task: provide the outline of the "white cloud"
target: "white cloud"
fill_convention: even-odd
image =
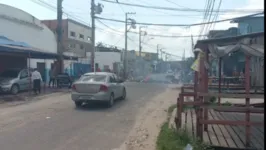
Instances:
[[[154,46],[147,46],[143,45],[143,49],[141,50],[145,51],[156,52],[156,47],[155,47],[158,43],[162,47],[164,47],[167,52],[175,55],[182,56],[183,54],[184,49],[186,50],[185,54],[187,55],[185,56],[191,56],[191,38],[166,38],[154,37],[154,39],[148,41],[148,45],[149,44]],[[201,26],[194,26],[189,28],[179,27],[164,27],[152,26],[148,26],[146,30],[148,34],[169,35],[185,35],[198,35],[199,30]],[[112,26],[115,29],[123,33],[118,33],[106,28],[104,32],[97,32],[96,37],[97,35],[96,40],[99,41],[112,45],[117,44],[118,47],[123,47],[124,49],[124,28]],[[264,9],[264,1],[262,0],[249,0],[246,6],[247,7],[237,8],[238,9]],[[136,34],[129,33],[129,38],[134,40],[134,42],[128,40],[128,48],[129,50],[133,49],[138,50],[138,35]],[[236,24],[233,24],[228,21],[229,22],[224,22],[215,24],[215,28],[213,29],[227,29],[233,26],[236,26]],[[227,19],[241,16],[248,15],[249,14],[229,13],[222,15],[219,19],[219,20],[223,19]],[[195,24],[196,22],[200,22],[203,20],[195,20]],[[107,33],[105,32],[110,32],[114,34]],[[135,30],[136,32],[139,30]],[[194,38],[194,40],[198,39]]]

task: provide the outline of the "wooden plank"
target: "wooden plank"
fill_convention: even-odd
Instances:
[[[261,133],[258,129],[253,126],[252,128],[251,126],[251,141],[256,148],[264,148],[264,133]],[[243,120],[245,119],[244,114],[236,114],[232,115],[234,117],[234,119],[239,120]],[[245,132],[245,128],[244,126],[240,127],[242,126],[239,127],[242,132]],[[255,121],[254,116],[253,117],[251,113],[251,121]]]
[[[219,142],[217,138],[217,135],[216,135],[214,127],[216,125],[208,125],[208,128],[207,133],[211,143],[211,145],[216,146],[220,146]],[[209,119],[213,119],[210,115]]]
[[[192,123],[192,128],[193,136],[196,137],[196,114],[195,109],[191,109]]]
[[[221,132],[222,133],[227,145],[226,147],[228,147],[237,148],[237,147],[233,140],[232,139],[232,138],[229,134],[227,130],[226,130],[224,125],[218,125],[219,128]],[[217,113],[216,113],[212,110],[210,110],[210,113],[215,120],[219,120],[218,115],[217,117]]]
[[[228,147],[227,142],[225,140],[224,136],[221,131],[218,125],[212,125],[213,129],[218,140],[219,145],[217,146]],[[215,120],[214,116],[212,115],[210,111],[208,111],[209,118]]]
[[[187,130],[186,129],[186,125],[185,121],[186,117],[184,112],[181,113],[181,119],[180,117],[181,123],[181,129]]]
[[[200,107],[205,108],[212,108],[218,110],[216,111],[231,112],[237,112],[241,113],[239,112],[246,113],[244,112],[257,113],[264,113],[264,108],[258,108],[248,107],[244,107],[228,106],[221,106],[205,105],[204,107],[204,105]]]
[[[234,130],[228,125],[224,125],[225,128],[231,137],[235,144],[237,148],[243,148],[245,147],[244,144],[236,134]],[[221,120],[225,120],[226,118],[223,117],[220,113],[221,112],[216,112],[217,117]]]
[[[194,135],[193,120],[192,121],[193,116],[192,115],[194,114],[190,113],[194,110],[192,109],[188,109],[187,112],[187,122],[188,120],[189,124],[187,124],[187,127],[189,131],[189,133],[191,137],[196,137]]]
[[[240,130],[239,126],[231,126],[233,130],[234,130],[236,134],[244,144],[244,146],[246,142],[245,139],[246,135],[245,134],[245,130]],[[234,118],[232,113],[221,113],[222,116],[227,120],[235,120],[235,118]],[[250,146],[255,147],[252,142],[251,140]]]
[[[259,126],[253,127],[255,126],[251,127],[254,128],[254,132],[257,133],[255,134],[259,136],[259,138],[264,139],[264,126]],[[263,116],[259,116],[254,114],[251,114],[251,121],[260,121],[264,120],[264,114]],[[243,120],[245,119],[244,116],[245,115],[239,114],[239,116],[235,117],[237,121],[238,120]],[[263,129],[263,133],[262,131],[261,129]]]
[[[205,93],[198,92],[197,95],[198,96],[208,97],[212,97],[213,95],[213,97],[228,98],[243,98],[243,100],[244,102],[244,98],[248,97],[251,98],[259,98],[264,99],[264,95],[262,94],[248,94],[250,95],[244,94],[233,94],[221,93],[217,93],[213,92]]]

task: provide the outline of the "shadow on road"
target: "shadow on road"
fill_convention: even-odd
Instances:
[[[76,106],[75,108],[76,110],[81,111],[111,111],[117,109],[122,106],[126,103],[127,99],[123,100],[116,100],[114,104],[111,108],[108,108],[106,104],[102,102],[96,102],[83,104],[82,107],[77,108]]]

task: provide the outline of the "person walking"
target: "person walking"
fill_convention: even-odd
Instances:
[[[38,68],[35,68],[32,74],[33,86],[34,93],[37,94],[37,91],[40,95],[41,90],[41,86],[42,78],[40,72],[36,69]]]
[[[49,76],[50,78],[49,83],[49,87],[51,87],[51,83],[53,88],[55,85],[55,66],[54,68],[53,66],[49,72]]]

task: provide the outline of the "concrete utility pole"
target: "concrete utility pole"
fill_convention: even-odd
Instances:
[[[94,0],[91,0],[91,21],[92,25],[91,23],[92,29],[92,35],[91,39],[92,45],[91,60],[91,71],[95,72],[96,71],[95,66],[95,60],[94,62],[95,56],[95,4]]]
[[[62,15],[63,13],[62,8],[62,4],[63,0],[57,0],[57,51],[59,55],[58,61],[59,63],[59,72],[62,73],[64,69],[63,54],[62,45],[61,41],[62,43]]]
[[[141,42],[142,38],[141,40],[142,33],[141,29],[147,26],[139,26],[139,56],[141,57],[142,48],[141,43],[142,45],[142,40]],[[144,36],[148,33],[144,32]]]
[[[161,59],[163,62],[163,55],[162,57],[163,53],[162,49],[160,49],[161,55]]]
[[[127,35],[128,30],[127,28],[129,19],[131,22],[130,24],[132,28],[136,28],[135,23],[136,23],[134,19],[132,19],[128,18],[129,13],[130,14],[134,14],[136,13],[128,12],[126,13],[125,14],[125,46],[124,59],[123,64],[124,68],[124,72],[123,73],[124,79],[126,79],[127,73]]]
[[[159,44],[157,44],[157,61],[159,61]]]
[[[139,57],[141,57],[141,48],[142,50],[141,41],[141,26],[139,26]]]
[[[91,60],[91,69],[94,73],[96,72],[95,63],[95,50],[96,52],[95,43],[95,14],[101,14],[103,9],[103,5],[99,3],[97,4],[99,5],[95,5],[95,0],[91,0],[91,20],[92,35],[91,39],[92,45]]]

